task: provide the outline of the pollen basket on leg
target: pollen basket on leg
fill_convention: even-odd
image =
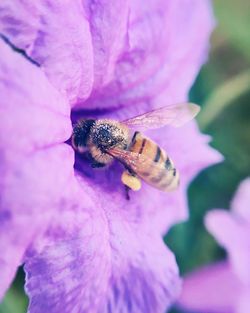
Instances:
[[[136,191],[140,190],[141,186],[141,182],[139,178],[135,176],[130,174],[126,169],[122,174],[121,179],[122,183],[126,186],[127,186],[134,191]]]

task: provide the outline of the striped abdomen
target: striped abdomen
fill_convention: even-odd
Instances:
[[[171,191],[178,187],[179,181],[179,174],[175,168],[173,163],[164,150],[160,148],[157,144],[148,138],[143,135],[139,132],[135,132],[128,150],[132,152],[137,153],[145,157],[145,161],[143,161],[137,165],[136,174],[146,182],[154,187],[163,191]]]

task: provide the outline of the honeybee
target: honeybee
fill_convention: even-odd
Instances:
[[[93,160],[92,167],[103,167],[110,164],[115,158],[124,165],[125,169],[121,177],[122,182],[128,190],[138,191],[141,187],[141,180],[156,188],[165,192],[175,190],[179,184],[179,173],[176,169],[173,162],[164,150],[153,141],[140,132],[142,130],[154,129],[169,125],[175,127],[179,127],[194,118],[198,113],[200,109],[198,105],[191,103],[182,103],[157,109],[124,121],[118,121],[107,119],[85,119],[79,120],[73,129],[72,140],[72,147],[81,154],[88,150]]]

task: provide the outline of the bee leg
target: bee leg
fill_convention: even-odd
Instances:
[[[129,190],[138,191],[141,187],[141,183],[140,179],[136,176],[137,175],[128,170],[125,170],[122,175],[121,178],[122,183],[125,185],[126,199],[129,200],[130,198],[129,194]]]
[[[106,166],[106,164],[97,162],[95,161],[94,160],[91,164],[91,167],[94,168],[101,168]]]
[[[129,202],[130,198],[129,191],[132,189],[126,185],[124,185],[125,189],[125,194],[126,200],[128,200]]]

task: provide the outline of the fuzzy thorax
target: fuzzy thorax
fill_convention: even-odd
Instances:
[[[114,158],[105,152],[110,149],[116,147],[123,149],[127,149],[129,138],[129,132],[127,128],[119,122],[110,120],[97,120],[92,127],[90,131],[89,138],[87,145],[92,156],[97,162],[101,163],[106,164],[110,163]]]

